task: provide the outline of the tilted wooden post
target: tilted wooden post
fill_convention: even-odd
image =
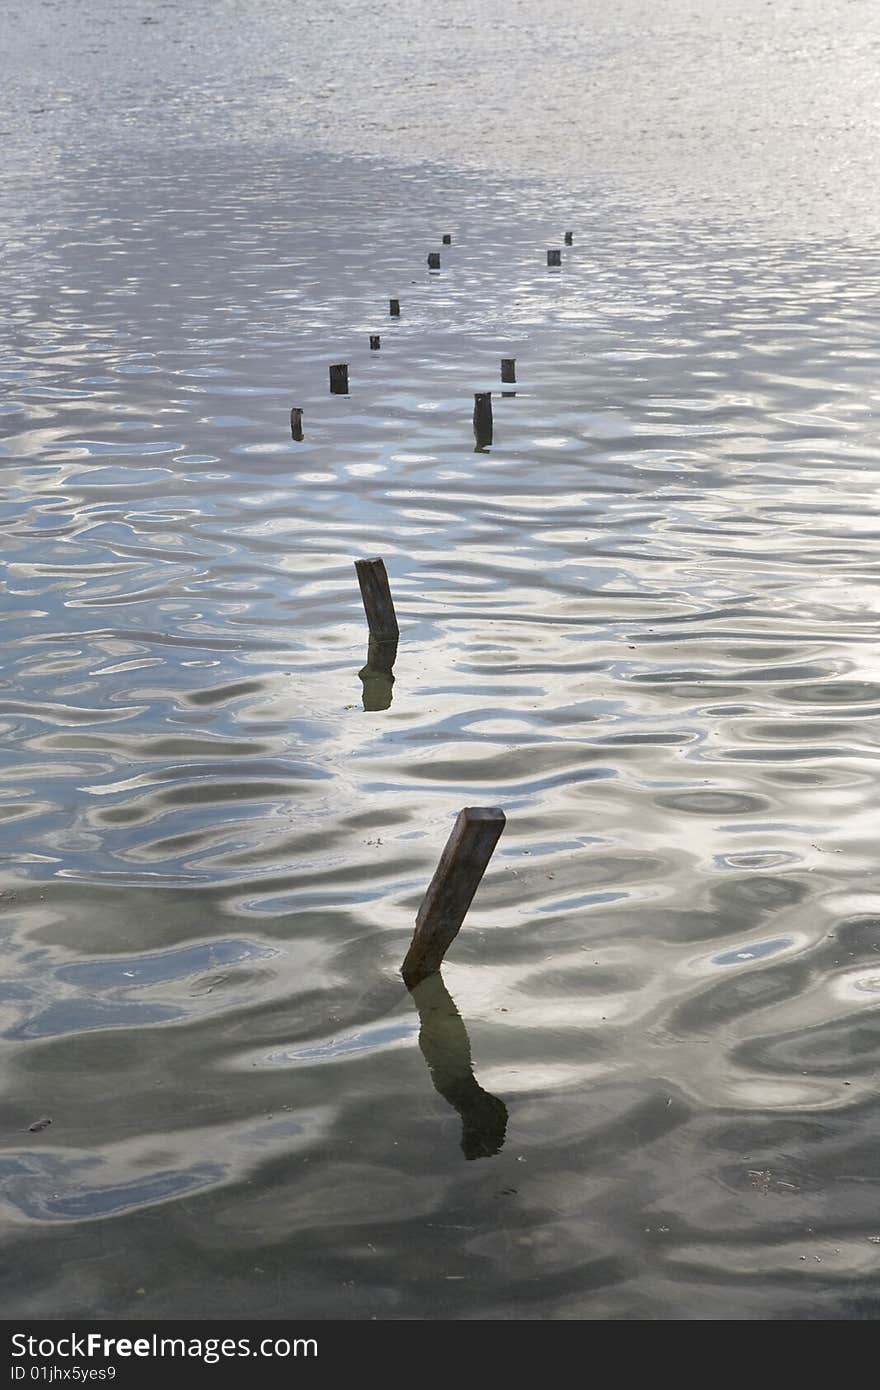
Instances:
[[[389,312],[391,316],[400,317],[400,303],[398,299],[392,298],[389,303],[390,303]]]
[[[300,442],[304,439],[302,426],[303,410],[295,407],[291,409],[290,415],[291,435],[294,441]]]
[[[390,590],[386,568],[382,557],[355,560],[355,566],[370,633],[379,642],[393,641],[399,637],[399,629]]]
[[[334,394],[348,394],[349,390],[348,371],[348,365],[344,363],[329,366],[330,382],[330,391]]]
[[[505,814],[500,808],[468,807],[460,811],[418,913],[413,938],[402,967],[403,978],[409,988],[439,969],[445,955],[461,926],[505,824]]]
[[[477,452],[492,444],[493,440],[493,418],[491,392],[476,392],[474,400],[473,426]]]
[[[516,383],[516,359],[501,359],[501,381],[504,383]]]

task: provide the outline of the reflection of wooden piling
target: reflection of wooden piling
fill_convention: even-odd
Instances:
[[[384,560],[377,557],[355,560],[355,566],[371,636],[380,642],[398,639],[399,631]]]
[[[573,234],[570,230],[564,233],[564,241],[566,246],[572,246],[573,242]]]
[[[452,241],[452,236],[449,234],[444,234],[442,237],[442,245],[451,245]]]
[[[547,250],[547,263],[548,267],[557,267],[561,266],[561,249],[557,248],[551,248]]]
[[[439,972],[435,972],[412,988],[412,998],[418,1010],[420,1023],[419,1046],[427,1064],[435,1090],[460,1114],[462,1121],[461,1149],[468,1160],[496,1154],[504,1145],[508,1116],[504,1102],[481,1088],[473,1074],[470,1044],[466,1028]]]
[[[378,641],[371,635],[369,639],[367,661],[365,666],[358,673],[363,685],[363,707],[365,711],[374,712],[388,709],[392,701],[392,689],[394,682],[393,668],[398,648],[397,638],[382,641]]]
[[[477,451],[481,450],[492,444],[493,438],[493,418],[491,392],[476,392],[474,400],[473,426]]]
[[[468,807],[460,811],[418,913],[413,938],[402,967],[403,978],[409,988],[439,969],[445,954],[458,932],[505,824],[504,812],[498,808]]]
[[[303,410],[295,407],[291,409],[290,415],[291,435],[296,442],[300,442],[304,439],[302,426]]]
[[[516,359],[501,359],[501,381],[504,383],[516,383]]]
[[[381,340],[380,335],[370,335],[370,348],[372,351],[376,351],[380,350],[381,344]]]
[[[392,298],[389,303],[390,305],[389,310],[390,316],[399,317],[400,315],[400,303],[398,299]]]
[[[441,265],[440,258],[440,254],[436,252],[428,253],[427,262],[429,269],[434,270],[439,270]]]
[[[348,370],[348,365],[344,363],[331,365],[329,369],[330,381],[330,391],[334,394],[348,394],[349,390]]]

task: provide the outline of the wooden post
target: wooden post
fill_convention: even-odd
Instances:
[[[449,234],[444,234],[442,238],[442,245],[451,245],[452,241],[452,236]]]
[[[411,989],[423,979],[438,970],[449,947],[458,933],[505,824],[505,813],[498,808],[468,807],[460,811],[418,913],[413,938],[402,967],[402,974],[407,987]]]
[[[558,248],[547,249],[547,263],[548,267],[557,267],[561,266],[561,250]]]
[[[571,231],[567,231],[564,235],[564,241],[566,246],[572,246],[573,242],[573,234]]]
[[[369,712],[378,712],[389,708],[392,701],[392,690],[394,682],[393,668],[398,648],[398,639],[379,641],[371,635],[368,644],[367,662],[358,674],[363,686],[362,698],[364,711]]]
[[[429,269],[434,270],[440,270],[440,254],[436,252],[428,253],[427,262]]]
[[[379,643],[398,639],[399,631],[384,560],[377,557],[355,560],[355,565],[370,633]]]
[[[501,381],[504,383],[516,383],[516,359],[501,359]]]
[[[493,444],[493,420],[491,392],[476,392],[474,399],[473,425],[477,452]]]
[[[349,390],[348,371],[348,365],[344,363],[329,366],[330,380],[330,391],[334,394],[348,394]]]
[[[372,351],[376,351],[380,350],[381,344],[381,340],[379,335],[370,335],[370,348]]]
[[[400,315],[400,303],[398,299],[392,298],[390,301],[390,316],[399,317]]]
[[[304,439],[302,425],[303,409],[295,407],[291,409],[290,415],[291,435],[296,442],[300,442]]]

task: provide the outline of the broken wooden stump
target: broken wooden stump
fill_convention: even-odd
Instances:
[[[332,364],[329,369],[330,383],[330,390],[332,394],[348,394],[349,390],[348,370],[349,372],[348,363]]]
[[[504,383],[516,383],[516,359],[501,359],[501,381]]]
[[[573,234],[570,230],[564,233],[564,241],[566,246],[572,246],[573,242]]]
[[[382,557],[355,560],[355,566],[370,633],[380,643],[397,640],[400,634],[390,590],[386,568]]]
[[[432,252],[428,254],[427,260],[428,268],[432,270],[439,270],[441,265],[440,254],[436,252]]]
[[[400,315],[400,303],[398,299],[392,298],[389,302],[389,310],[390,316],[399,317]]]
[[[557,267],[561,266],[561,249],[557,248],[551,248],[547,250],[547,267]]]
[[[449,234],[444,234],[442,237],[442,245],[451,245],[452,241],[452,236]]]
[[[476,451],[480,451],[491,445],[493,441],[493,418],[491,392],[476,392],[474,399],[473,426],[476,445]]]
[[[290,417],[291,434],[293,441],[302,442],[304,437],[302,424],[303,412],[301,408],[291,408]]]
[[[369,344],[370,342],[370,350],[375,351],[380,350],[381,344],[381,340],[380,335],[370,335]]]
[[[422,980],[439,969],[445,955],[461,926],[505,824],[505,815],[501,809],[489,807],[467,807],[460,812],[418,912],[414,934],[401,971],[407,987],[411,989]]]

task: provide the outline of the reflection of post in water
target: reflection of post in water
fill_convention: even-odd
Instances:
[[[468,1160],[497,1154],[504,1144],[508,1115],[504,1102],[482,1089],[473,1075],[469,1038],[464,1024],[438,970],[417,984],[410,991],[420,1017],[419,1045],[429,1069],[435,1089],[460,1114],[462,1121],[461,1149]]]
[[[369,640],[366,664],[358,673],[363,685],[363,707],[365,711],[381,711],[389,708],[392,701],[392,688],[394,683],[393,666],[397,655],[398,645],[397,639],[380,641],[371,636]]]

